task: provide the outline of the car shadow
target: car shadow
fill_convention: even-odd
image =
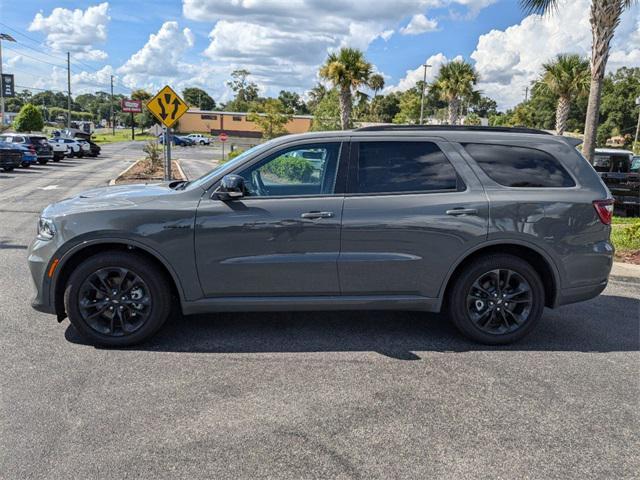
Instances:
[[[331,312],[225,313],[171,318],[156,336],[142,344],[126,348],[131,350],[206,353],[276,353],[373,351],[394,359],[409,360],[420,360],[420,352],[457,352],[498,350],[509,351],[568,351],[591,352],[636,351],[640,349],[639,322],[640,301],[634,298],[604,295],[593,300],[555,310],[546,310],[541,321],[530,335],[515,344],[506,346],[490,346],[475,344],[462,337],[444,315],[415,312],[377,312],[365,311]],[[70,325],[65,334],[68,341],[88,345]]]

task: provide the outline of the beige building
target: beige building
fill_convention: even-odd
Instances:
[[[247,113],[235,112],[206,111],[194,109],[190,109],[180,118],[177,130],[180,133],[203,133],[214,135],[224,132],[233,137],[252,137],[257,138],[261,137],[261,132],[254,122],[247,120]],[[309,115],[294,115],[286,126],[288,133],[304,133],[309,131],[311,127],[313,117]]]

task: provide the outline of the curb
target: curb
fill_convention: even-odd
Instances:
[[[628,283],[640,284],[640,265],[618,262],[614,262],[613,265],[610,276],[611,280]]]
[[[116,185],[116,180],[125,174],[134,167],[137,163],[141,161],[140,159],[135,161],[124,170],[119,173],[115,178],[110,180],[108,183],[109,186],[113,186]]]
[[[179,160],[174,160],[175,163],[183,180],[188,180],[188,178],[186,174],[184,172],[182,168],[181,164]]]

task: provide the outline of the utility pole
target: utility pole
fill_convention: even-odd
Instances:
[[[110,117],[112,128],[112,135],[115,136],[115,121],[113,104],[114,100],[113,89],[113,81],[114,77],[112,74],[110,77],[111,94],[110,109]]]
[[[431,65],[426,63],[422,66],[424,67],[423,79],[421,97],[421,102],[420,117],[419,124],[423,126],[424,112],[424,100],[425,94],[426,80],[427,68],[431,67]]]
[[[529,101],[528,100],[528,97],[529,87],[527,87],[529,86],[525,87],[525,102]]]
[[[67,77],[68,97],[67,128],[71,127],[70,122],[71,124],[71,91],[70,56],[70,52],[67,52]]]
[[[638,142],[640,130],[640,96],[636,98],[635,103],[639,110],[637,125],[636,130],[634,143],[633,148],[634,151],[638,146]]]
[[[10,34],[0,33],[0,127],[5,126],[5,112],[4,89],[4,80],[2,66],[2,40],[6,40],[10,42],[17,42]]]

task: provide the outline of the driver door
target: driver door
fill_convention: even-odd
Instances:
[[[201,199],[196,218],[195,254],[200,281],[206,297],[243,296],[295,296],[336,295],[340,293],[337,266],[340,244],[340,233],[346,168],[345,157],[348,153],[347,142],[315,142],[289,146],[270,154],[266,154],[249,165],[240,167],[232,173],[244,177],[246,192],[242,198],[230,201],[212,199],[210,191]]]

